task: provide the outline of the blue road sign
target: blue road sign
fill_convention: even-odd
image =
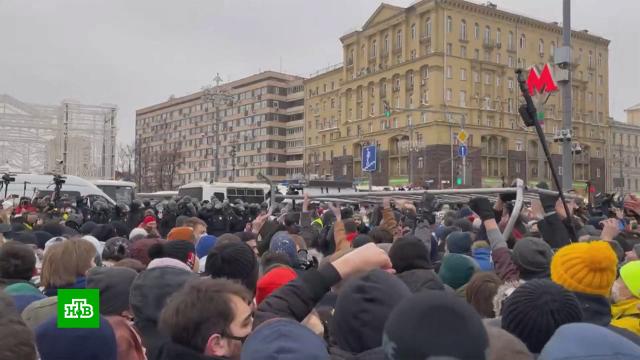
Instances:
[[[369,172],[375,172],[377,168],[377,150],[375,145],[371,145],[362,148],[362,171]]]
[[[460,157],[466,157],[468,154],[468,147],[463,144],[458,147],[458,153]]]

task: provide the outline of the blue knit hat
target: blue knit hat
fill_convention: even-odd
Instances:
[[[88,359],[97,360],[117,360],[117,347],[115,335],[113,330],[105,318],[100,317],[100,327],[95,329],[90,328],[84,329],[76,329],[58,328],[57,323],[57,316],[53,316],[37,327],[35,331],[37,348],[42,360],[55,360],[59,359],[72,360],[84,360]]]
[[[286,255],[290,262],[289,266],[296,266],[298,262],[297,256],[297,252],[295,243],[288,232],[284,231],[279,231],[272,237],[269,248],[269,251],[276,253],[281,253]]]
[[[256,328],[247,339],[242,348],[241,359],[259,360],[264,359],[295,360],[299,359],[312,360],[322,360],[329,359],[329,355],[327,351],[326,344],[321,337],[318,336],[305,326],[293,320],[280,318],[267,321]]]
[[[450,253],[459,254],[471,254],[471,247],[472,243],[471,234],[467,232],[456,231],[449,234],[446,239],[446,246]]]
[[[196,246],[196,254],[198,258],[201,258],[205,256],[210,252],[208,251],[216,245],[217,239],[215,236],[211,235],[203,235],[199,240]]]

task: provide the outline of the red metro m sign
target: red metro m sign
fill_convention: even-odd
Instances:
[[[531,67],[527,80],[527,83],[530,95],[532,96],[536,95],[536,93],[540,94],[553,92],[558,90],[558,87],[553,79],[549,66],[549,64],[545,64],[540,74],[534,66]]]

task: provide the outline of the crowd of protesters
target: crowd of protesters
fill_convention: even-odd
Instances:
[[[514,215],[511,195],[503,194],[494,202],[479,196],[460,206],[417,204],[390,197],[377,206],[313,203],[306,196],[300,207],[289,205],[276,212],[258,205],[195,202],[188,198],[164,204],[162,211],[138,201],[111,211],[50,206],[37,200],[4,201],[0,216],[0,359],[86,360],[199,359],[450,359],[467,360],[640,359],[640,232],[635,228],[640,217],[640,199],[628,194],[621,201],[590,204],[569,200],[569,215],[557,196],[543,195]],[[71,329],[57,327],[58,289],[100,289],[100,327]],[[506,239],[502,232],[511,217],[517,217],[514,229]]]

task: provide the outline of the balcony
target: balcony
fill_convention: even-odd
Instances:
[[[423,34],[420,38],[420,43],[425,44],[431,44],[432,38],[431,40],[431,35],[429,35]]]
[[[483,48],[487,50],[491,50],[495,47],[495,43],[491,40],[487,40],[483,41]]]
[[[394,54],[401,53],[403,49],[402,46],[396,46],[395,48],[394,46],[393,52]]]

